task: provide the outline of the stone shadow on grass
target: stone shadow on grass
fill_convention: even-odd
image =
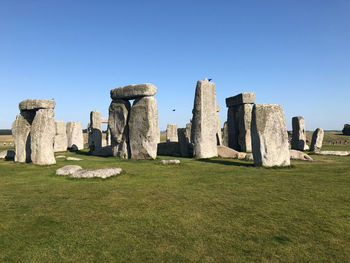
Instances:
[[[209,159],[198,159],[197,161],[209,163],[212,163],[226,165],[238,166],[249,167],[254,167],[254,164],[250,163],[244,163],[233,160],[231,162],[231,160]]]

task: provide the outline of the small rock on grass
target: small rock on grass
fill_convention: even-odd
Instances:
[[[79,161],[84,160],[79,158],[73,157],[67,157],[66,160],[71,161]]]
[[[59,155],[55,157],[57,158],[55,159],[60,158],[65,158],[67,157],[63,155]]]
[[[100,178],[104,179],[110,177],[118,175],[122,172],[122,169],[120,168],[103,168],[105,169],[89,170],[78,170],[72,174],[72,177],[75,178]]]
[[[161,160],[161,163],[165,165],[172,164],[180,164],[180,160]]]

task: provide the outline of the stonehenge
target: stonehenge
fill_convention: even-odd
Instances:
[[[13,122],[12,129],[15,145],[15,162],[32,162],[39,165],[50,165],[56,163],[54,156],[54,138],[56,133],[53,110],[55,106],[55,102],[53,100],[41,99],[28,99],[19,103],[20,114],[16,116],[16,120]]]
[[[67,139],[66,126],[64,122],[65,121],[55,121],[55,128],[54,147],[54,152],[59,152],[66,151],[67,149]]]
[[[287,131],[285,118],[283,110],[280,105],[270,104],[255,104],[253,108],[252,115],[251,129],[252,149],[255,166],[263,166],[267,167],[278,166],[290,166],[290,156]]]
[[[167,125],[166,136],[166,141],[169,142],[177,142],[178,140],[178,136],[177,125],[175,124],[169,124]]]
[[[317,128],[314,132],[312,136],[312,140],[310,148],[310,151],[317,152],[319,152],[321,150],[323,142],[324,134],[324,130],[320,128]]]
[[[193,154],[195,158],[209,158],[217,156],[217,139],[216,141],[217,128],[216,91],[216,87],[214,83],[209,81],[207,78],[202,81],[198,81],[197,84],[195,94],[191,133],[191,141],[193,144]]]
[[[239,151],[246,152],[252,152],[251,139],[251,128],[252,110],[252,106],[255,102],[256,92],[249,92],[247,93],[242,93],[232,97],[226,98],[226,106],[228,107],[227,120],[227,131],[228,143],[228,147]]]
[[[293,128],[292,136],[291,147],[292,149],[301,151],[308,150],[308,147],[306,143],[306,134],[304,117],[300,116],[297,116],[292,118],[292,130]]]
[[[97,110],[95,110],[90,112],[90,123],[88,131],[88,135],[89,137],[88,142],[91,154],[95,151],[99,151],[101,149],[102,145],[102,125],[101,112]]]
[[[70,121],[72,122],[67,122],[66,126],[67,138],[67,148],[73,151],[82,150],[84,147],[84,142],[82,128],[81,122],[77,121]]]
[[[129,85],[111,90],[110,94],[112,101],[109,110],[109,120],[108,122],[111,133],[111,143],[113,151],[113,156],[117,156],[122,158],[147,159],[155,159],[157,155],[157,147],[160,135],[160,130],[158,124],[158,116],[157,101],[153,96],[157,91],[157,87],[150,83],[144,83],[146,84]],[[131,108],[129,100],[133,99],[135,99]]]

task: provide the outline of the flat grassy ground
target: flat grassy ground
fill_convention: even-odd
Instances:
[[[198,160],[179,158],[182,163],[177,166],[164,166],[159,163],[159,159],[171,159],[166,157],[155,160],[121,160],[111,157],[105,158],[73,153],[64,153],[64,155],[82,157],[82,162],[59,160],[56,165],[45,167],[0,160],[0,262],[350,262],[350,157],[314,156],[315,162],[293,161],[291,168],[271,169],[253,167],[251,162],[225,159]],[[87,169],[111,167],[121,167],[125,171],[122,175],[108,179],[71,179],[65,176],[55,176],[55,169],[69,164],[78,164]]]

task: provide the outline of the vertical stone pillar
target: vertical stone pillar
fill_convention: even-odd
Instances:
[[[292,118],[292,126],[293,130],[292,137],[292,143],[291,148],[297,150],[301,151],[308,150],[308,147],[306,143],[306,137],[305,122],[304,117],[300,116],[297,116]]]
[[[54,152],[62,152],[67,150],[67,139],[66,126],[64,122],[65,121],[55,121],[55,128],[54,147]]]
[[[49,165],[57,163],[54,156],[54,140],[56,131],[55,127],[54,114],[53,109],[38,109],[31,126],[31,159],[34,164],[43,165]]]
[[[255,103],[256,92],[250,92],[248,93],[242,93],[232,97],[226,98],[226,105],[228,108],[227,126],[228,140],[228,147],[232,148],[239,151],[250,152],[251,150],[251,142],[250,129],[252,106],[250,105]]]
[[[122,158],[127,159],[130,157],[129,138],[129,128],[128,124],[129,114],[131,107],[129,100],[117,99],[119,100],[113,100],[110,105],[109,109],[109,113],[108,126],[110,131],[111,143],[112,148],[113,156]]]
[[[166,136],[166,141],[169,142],[178,142],[178,132],[177,125],[175,124],[169,124],[167,125]]]
[[[228,142],[228,123],[226,122],[224,122],[223,129],[223,146],[224,146],[228,147],[229,143]]]
[[[219,146],[223,144],[222,134],[221,127],[221,121],[219,113],[220,109],[220,107],[218,104],[216,107],[217,125],[217,134],[216,132],[217,145],[219,145]]]
[[[75,151],[84,149],[84,140],[83,135],[81,122],[75,121],[71,121],[73,122],[67,122],[66,126],[67,138],[67,146],[69,150]]]
[[[216,87],[214,83],[209,81],[207,78],[202,81],[198,81],[197,83],[195,95],[193,113],[191,135],[191,140],[193,144],[193,153],[196,158],[209,158],[217,156],[217,143],[216,136],[217,132],[216,95]]]
[[[277,166],[290,166],[290,155],[288,141],[288,136],[283,108],[279,105],[269,104],[257,104],[253,107],[251,128],[252,144],[254,163],[257,166],[264,166],[268,167]]]
[[[96,110],[90,112],[90,120],[89,139],[89,144],[90,152],[92,152],[100,150],[102,146],[102,129],[101,112]]]
[[[317,128],[314,132],[312,136],[312,140],[310,148],[311,151],[318,152],[321,150],[323,142],[324,134],[324,130],[320,128]]]

